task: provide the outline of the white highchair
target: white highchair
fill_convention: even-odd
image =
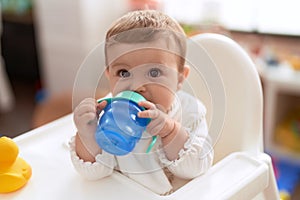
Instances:
[[[75,128],[72,121],[72,114],[16,138],[15,140],[19,146],[21,155],[32,167],[33,175],[28,184],[20,191],[7,195],[0,195],[1,199],[52,199],[108,199],[113,200],[126,199],[177,200],[188,199],[215,200],[219,199],[238,200],[256,199],[275,200],[279,199],[277,188],[270,157],[263,152],[263,104],[261,84],[258,74],[252,61],[242,48],[234,41],[224,36],[215,34],[200,34],[191,38],[209,55],[210,60],[199,57],[199,63],[201,60],[203,66],[212,61],[217,68],[213,70],[217,78],[206,77],[210,72],[192,67],[192,71],[185,87],[187,90],[192,89],[195,95],[199,96],[206,106],[208,113],[207,117],[214,144],[215,157],[214,164],[205,174],[194,179],[170,195],[166,196],[157,195],[119,173],[115,172],[110,176],[98,181],[86,181],[77,174],[73,168],[66,148],[62,147],[61,143],[75,133]],[[188,52],[189,58],[197,58],[199,48],[191,46]],[[197,74],[204,77],[202,82]]]

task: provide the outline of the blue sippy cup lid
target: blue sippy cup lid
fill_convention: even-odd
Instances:
[[[134,102],[138,104],[139,102],[147,100],[143,97],[143,96],[138,93],[137,93],[133,91],[125,90],[127,91],[123,91],[119,93],[113,98],[103,98],[98,100],[98,104],[99,103],[104,100],[108,102],[109,104],[114,98],[114,100],[119,99],[126,99]]]
[[[143,96],[138,93],[131,91],[123,91],[116,95],[116,98],[124,98],[132,101],[136,103],[138,103],[142,101],[145,101],[146,100]]]

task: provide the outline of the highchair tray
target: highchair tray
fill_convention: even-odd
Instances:
[[[166,196],[160,196],[150,191],[144,187],[117,172],[113,173],[113,175],[98,181],[88,181],[81,178],[73,168],[69,154],[68,143],[71,137],[75,134],[76,130],[72,120],[72,113],[53,122],[14,138],[14,140],[19,147],[19,155],[31,165],[32,169],[32,176],[28,183],[18,191],[6,194],[0,194],[0,199],[4,200],[19,199],[42,200],[63,199],[118,199],[122,198],[127,199],[149,199],[153,200],[164,199],[221,199],[242,199],[246,196],[249,197],[254,195],[263,190],[267,186],[266,177],[268,174],[268,166],[262,161],[252,158],[248,155],[241,153],[233,153],[213,166],[207,173],[191,181],[170,195]]]

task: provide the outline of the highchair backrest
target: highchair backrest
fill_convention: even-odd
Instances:
[[[206,33],[194,36],[188,40],[186,60],[191,69],[190,74],[183,87],[183,89],[196,96],[203,102],[207,110],[206,118],[208,122],[210,134],[214,145],[215,157],[214,163],[220,160],[231,152],[244,151],[255,154],[262,151],[262,115],[263,109],[261,83],[254,64],[246,52],[233,40],[225,36],[217,34]],[[99,45],[84,61],[79,71],[74,84],[73,97],[73,106],[80,102],[82,93],[89,93],[85,96],[89,97],[97,91],[101,91],[93,86],[98,82],[102,93],[107,93],[108,89],[108,82],[103,74],[105,70],[104,57],[104,45]],[[93,88],[90,92],[87,88]],[[80,96],[80,98],[75,97]]]
[[[190,75],[184,88],[187,88],[187,84],[191,87],[196,96],[200,98],[207,108],[207,118],[210,133],[214,144],[215,158],[214,162],[217,162],[232,152],[242,151],[256,154],[262,151],[263,143],[262,129],[263,115],[263,105],[261,83],[254,64],[248,55],[238,44],[228,37],[216,34],[205,33],[194,36],[190,40],[196,44],[188,45],[187,59],[193,59],[197,56],[196,61],[190,61],[193,66],[190,66],[191,70]],[[212,77],[216,74],[208,73],[205,65],[210,65],[211,60],[214,64],[219,77]],[[224,91],[220,91],[220,87],[210,87],[222,82]],[[202,80],[196,75],[201,73]],[[214,123],[215,118],[218,124]],[[220,123],[223,119],[223,125]],[[206,61],[209,57],[210,61]],[[215,126],[220,127],[216,129]]]

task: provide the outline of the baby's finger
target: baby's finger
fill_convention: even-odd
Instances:
[[[92,124],[97,122],[97,118],[95,113],[87,113],[83,115],[80,117],[80,120],[84,123],[88,124]]]
[[[76,115],[81,116],[86,113],[96,113],[96,107],[92,105],[86,104],[87,105],[82,105],[79,107],[74,111]]]
[[[93,98],[86,98],[80,103],[88,102],[93,103],[97,101]]]
[[[152,103],[148,101],[142,101],[138,103],[140,107],[141,106],[144,107],[147,109],[155,109],[156,108],[155,104]]]
[[[138,113],[138,117],[143,118],[149,118],[153,119],[158,117],[159,115],[159,111],[155,109],[156,110],[146,110]]]
[[[78,104],[77,107],[81,107],[83,105],[96,105],[96,100],[92,98],[87,98],[85,99]]]
[[[97,107],[97,110],[102,110],[106,107],[107,103],[107,101],[103,100],[105,101],[100,101],[102,102],[98,103],[96,107]]]
[[[80,116],[78,115],[74,115],[74,121],[76,125],[81,125],[79,124],[85,125],[89,123],[89,122],[94,120],[96,118],[96,114],[94,113],[86,113]]]
[[[99,116],[102,111],[106,106],[107,105],[107,101],[101,101],[101,102],[97,104],[96,108],[97,112],[97,116]]]
[[[74,110],[75,111],[79,109],[83,106],[89,105],[93,107],[96,105],[96,101],[95,100],[91,98],[86,98],[88,99],[84,99],[81,103],[80,101],[79,106],[78,104]]]

